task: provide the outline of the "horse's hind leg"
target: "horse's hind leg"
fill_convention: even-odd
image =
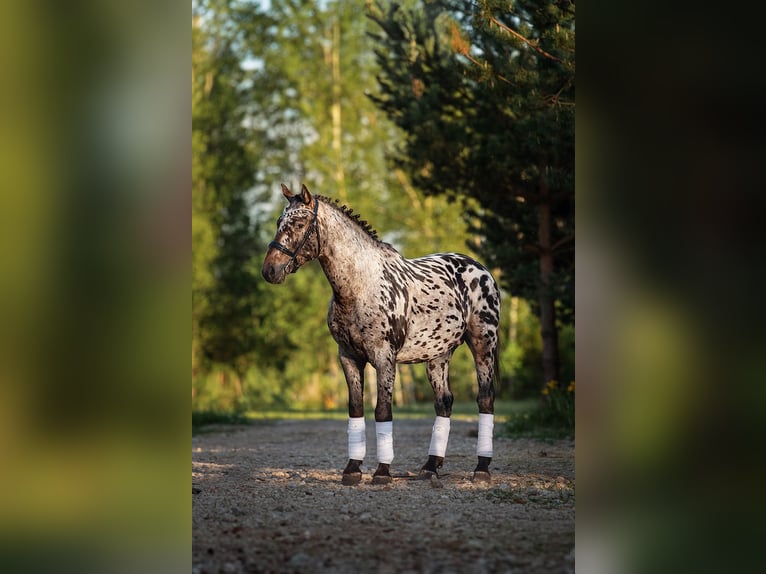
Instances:
[[[339,356],[347,383],[349,396],[348,407],[349,411],[348,428],[348,449],[349,459],[346,467],[343,472],[342,485],[356,485],[362,480],[361,465],[366,453],[366,441],[363,396],[363,384],[364,378],[363,371],[365,363],[347,356],[341,352]]]
[[[479,412],[479,423],[477,445],[477,451],[478,463],[474,471],[473,480],[489,482],[491,478],[489,467],[493,454],[494,399],[495,395],[494,384],[497,367],[497,337],[496,330],[484,328],[481,336],[468,338],[467,342],[473,354],[477,371],[478,390],[477,401]]]
[[[421,469],[418,478],[427,479],[433,476],[438,476],[438,469],[443,465],[450,429],[450,418],[452,410],[453,396],[449,386],[448,370],[452,352],[427,362],[427,375],[434,392],[434,408],[436,414],[427,461]]]

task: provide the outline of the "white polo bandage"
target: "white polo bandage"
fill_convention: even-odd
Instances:
[[[445,456],[450,430],[450,418],[438,416],[436,416],[432,432],[431,441],[428,454],[438,456],[443,458]]]
[[[349,417],[348,424],[348,449],[349,459],[360,460],[364,460],[366,453],[366,444],[365,421],[364,417]]]
[[[393,438],[392,421],[388,421],[384,422],[376,422],[377,450],[378,463],[390,464],[394,458],[393,445]]]
[[[493,457],[493,437],[494,415],[491,414],[479,413],[479,421],[477,447],[477,455],[483,457]]]

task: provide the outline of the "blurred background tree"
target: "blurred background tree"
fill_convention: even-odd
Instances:
[[[247,193],[253,185],[257,160],[252,135],[245,122],[249,102],[263,100],[245,85],[241,61],[245,54],[245,37],[238,23],[242,14],[232,9],[231,2],[198,2],[193,13],[192,28],[192,247],[193,251],[192,316],[192,354],[193,384],[198,373],[217,369],[220,383],[225,386],[228,377],[232,379],[236,395],[243,396],[241,380],[246,367],[248,354],[256,348],[253,317],[260,285],[256,278],[251,254],[257,249]]]
[[[193,2],[192,89],[193,117],[193,272],[192,401],[194,410],[246,411],[279,407],[343,409],[346,403],[345,383],[337,361],[337,348],[325,324],[331,291],[317,263],[309,264],[278,288],[260,279],[260,265],[283,203],[278,183],[296,186],[304,181],[312,191],[340,199],[372,223],[382,237],[409,258],[440,251],[456,251],[482,257],[500,276],[506,291],[502,324],[503,370],[499,396],[538,395],[543,381],[537,294],[514,285],[503,226],[516,214],[506,210],[502,219],[490,220],[496,205],[464,183],[469,175],[450,174],[450,194],[420,176],[401,155],[420,137],[380,107],[390,65],[381,58],[382,40],[377,24],[364,15],[398,14],[386,8],[339,1],[275,0],[269,3],[228,0],[206,0]],[[423,365],[401,365],[393,400],[398,404],[432,399]],[[473,402],[476,382],[470,353],[461,348],[456,354],[450,376],[457,398]],[[413,15],[427,11],[435,22],[436,3],[413,3],[407,13]],[[497,146],[507,145],[490,130],[492,122],[481,120],[471,129],[487,131]],[[439,142],[425,140],[413,159],[441,149]],[[467,151],[481,138],[478,133],[472,139],[448,144]],[[503,240],[494,252],[487,248],[497,237]],[[443,81],[457,82],[455,69]],[[468,117],[482,117],[480,112],[465,110]],[[454,49],[438,57],[455,59]],[[375,401],[373,384],[365,400]],[[443,38],[450,28],[433,29]],[[502,192],[512,198],[518,194],[503,187]],[[559,305],[564,310],[569,303],[562,295]],[[492,96],[498,102],[507,91]]]
[[[475,2],[444,0],[406,5],[378,2],[371,8],[369,16],[379,27],[374,36],[380,72],[380,91],[373,99],[407,135],[398,148],[395,161],[425,193],[477,201],[464,212],[473,232],[481,238],[476,249],[491,266],[499,268],[502,287],[529,302],[541,322],[543,381],[560,379],[559,328],[574,321],[574,3],[569,1],[513,1],[482,0]]]

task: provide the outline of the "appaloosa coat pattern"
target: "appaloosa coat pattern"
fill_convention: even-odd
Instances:
[[[427,462],[423,465],[420,476],[428,479],[442,466],[446,449],[453,398],[448,379],[449,362],[456,348],[464,342],[470,348],[476,364],[478,387],[479,433],[477,443],[478,463],[474,471],[474,480],[490,480],[489,464],[491,460],[495,378],[497,374],[500,295],[496,282],[486,268],[468,256],[455,253],[440,253],[409,260],[379,238],[369,225],[346,207],[321,195],[314,195],[303,185],[300,194],[293,194],[283,183],[282,191],[288,203],[278,221],[276,234],[268,249],[261,273],[269,283],[278,284],[308,261],[317,259],[334,291],[328,310],[328,326],[336,342],[349,393],[349,460],[342,478],[344,484],[357,484],[361,479],[361,464],[366,452],[364,441],[364,366],[369,363],[376,369],[378,391],[375,412],[378,466],[373,477],[374,484],[391,481],[390,464],[393,458],[392,425],[392,391],[397,363],[426,363],[428,378],[433,389],[436,418]]]

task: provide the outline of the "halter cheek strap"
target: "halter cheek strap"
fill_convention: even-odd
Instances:
[[[270,248],[274,248],[288,255],[291,259],[288,265],[293,267],[293,272],[297,270],[295,266],[298,254],[302,249],[307,241],[313,230],[316,229],[317,239],[317,243],[319,243],[319,230],[317,226],[317,218],[319,202],[316,199],[312,214],[312,219],[301,240],[295,250],[291,250],[282,244],[276,241],[271,241],[268,246]]]

